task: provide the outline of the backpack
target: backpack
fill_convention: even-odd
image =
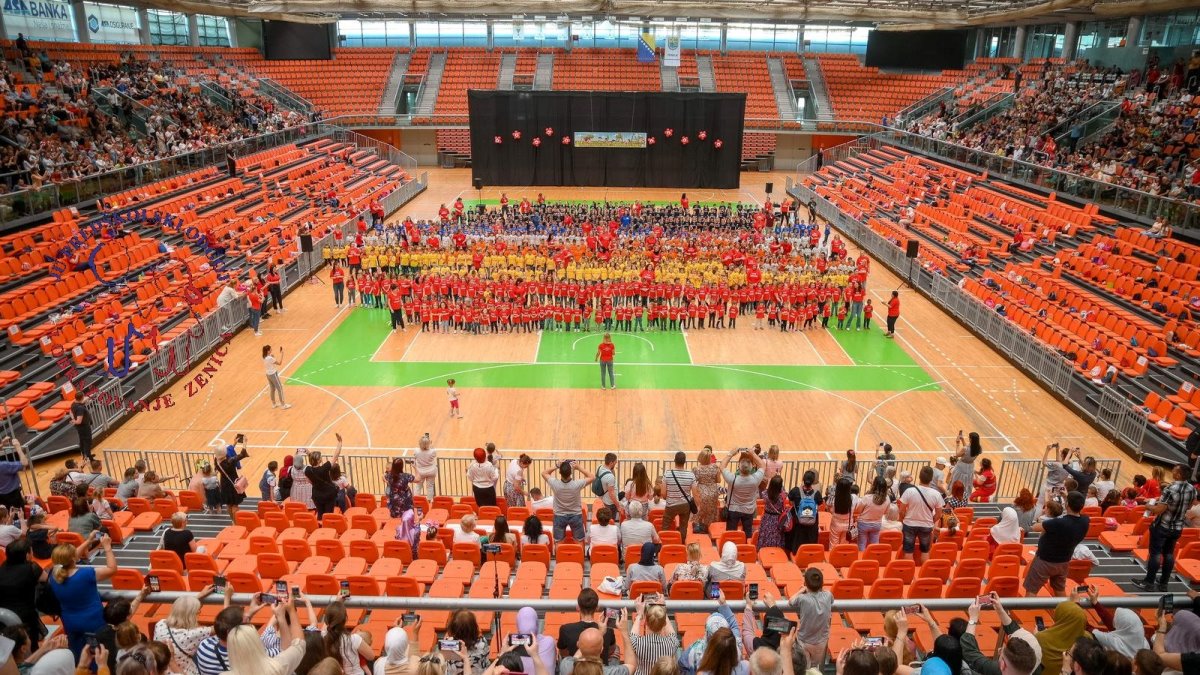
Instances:
[[[605,468],[598,469],[598,471],[592,482],[591,488],[594,495],[598,497],[604,497],[606,493],[603,483],[603,477],[605,474],[612,475],[611,471]]]
[[[787,533],[791,533],[797,524],[797,518],[796,513],[797,509],[793,507],[794,508],[789,508],[783,516],[780,527],[782,532]]]
[[[807,494],[803,493],[796,510],[798,512],[797,521],[798,525],[809,526],[816,525],[818,518],[818,505],[812,493]]]
[[[262,494],[269,494],[271,487],[267,478],[272,475],[269,470],[265,470],[261,478],[260,477],[259,489]]]

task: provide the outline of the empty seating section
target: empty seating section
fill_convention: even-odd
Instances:
[[[221,52],[221,59],[240,65],[255,74],[271,78],[312,103],[330,116],[352,113],[373,113],[379,109],[382,96],[397,49],[368,47],[364,48],[335,48],[332,60],[310,60],[268,61],[255,49],[228,49]]]
[[[774,152],[776,145],[776,135],[773,133],[746,133],[743,138],[743,143],[742,156],[743,160],[749,160],[756,159],[770,155]]]
[[[432,124],[465,124],[467,120],[467,93],[469,89],[495,89],[498,81],[501,56],[500,52],[489,52],[482,48],[465,47],[449,51],[442,77],[432,120]]]
[[[461,155],[469,156],[471,152],[470,145],[470,133],[468,129],[438,129],[436,132],[436,142],[438,151],[452,152]]]
[[[765,53],[759,52],[735,52],[722,56],[716,53],[711,54],[714,75],[718,92],[743,92],[747,93],[745,115],[747,128],[774,128],[778,126],[779,113],[772,88]]]
[[[885,117],[894,118],[897,112],[944,87],[958,85],[967,79],[967,71],[945,71],[939,75],[881,73],[877,68],[863,66],[858,56],[851,54],[818,53],[810,56],[817,58],[824,77],[835,115],[840,120],[862,121],[877,124]]]
[[[557,90],[640,91],[661,91],[661,81],[659,64],[638,62],[635,49],[578,48],[570,51],[556,51],[554,63],[553,88]]]

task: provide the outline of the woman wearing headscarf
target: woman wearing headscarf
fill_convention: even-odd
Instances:
[[[534,650],[540,655],[540,659],[550,673],[556,673],[557,648],[555,638],[538,632],[539,618],[536,610],[530,607],[524,607],[518,611],[516,622],[517,632],[534,636],[535,643]],[[532,656],[522,657],[525,673],[534,673],[536,665]]]
[[[287,501],[291,495],[294,480],[292,470],[294,463],[294,455],[289,455],[284,458],[282,467],[279,472],[279,478],[277,482],[278,501]]]
[[[413,497],[411,489],[411,484],[415,479],[413,475],[404,471],[404,458],[397,457],[393,460],[390,470],[385,476],[385,487],[388,504],[389,513],[393,518],[400,517],[406,512],[413,510]]]
[[[396,530],[396,540],[405,541],[411,545],[414,557],[416,557],[417,550],[419,543],[421,529],[415,518],[415,512],[411,510],[404,512],[401,516],[401,521]]]
[[[1058,673],[1061,669],[1064,653],[1070,650],[1075,641],[1087,632],[1087,616],[1074,597],[1057,605],[1054,613],[1053,624],[1043,631],[1036,632],[1036,637],[1042,649],[1044,673]]]
[[[1180,654],[1200,652],[1200,616],[1188,611],[1175,612],[1170,628],[1166,633],[1165,639],[1156,639],[1156,644],[1163,643],[1167,652]],[[1164,626],[1160,625],[1158,629],[1161,633],[1164,629]]]
[[[375,661],[373,675],[415,675],[420,657],[420,651],[416,640],[410,640],[408,628],[398,625],[388,630],[385,637],[383,656]],[[416,622],[409,627],[415,635],[419,632],[420,620],[419,614]]]
[[[737,545],[731,541],[726,541],[721,551],[721,559],[709,565],[709,581],[724,581],[728,580],[744,582],[746,577],[746,568],[744,563],[738,560],[738,554]]]
[[[1097,612],[1109,631],[1094,630],[1093,635],[1097,641],[1107,649],[1117,652],[1133,660],[1139,650],[1151,648],[1145,636],[1143,623],[1137,613],[1127,608],[1118,608],[1114,611],[1093,602],[1092,607]]]
[[[1022,539],[1022,532],[1018,520],[1018,515],[1015,509],[1011,507],[1006,507],[1002,509],[1000,522],[990,528],[988,539],[990,554],[994,554],[999,545],[1010,543],[1020,543]]]
[[[473,493],[477,506],[497,506],[496,489],[496,484],[499,478],[499,473],[495,466],[488,460],[486,451],[482,448],[476,448],[473,453],[474,463],[468,466],[466,473],[467,479],[471,482]]]
[[[658,545],[651,543],[642,543],[640,550],[640,558],[638,562],[627,567],[627,576],[630,583],[641,581],[659,582],[661,589],[666,589],[667,585],[663,568],[657,563],[656,558],[658,550]]]

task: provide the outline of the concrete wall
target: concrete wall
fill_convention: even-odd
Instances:
[[[422,166],[437,166],[437,160],[436,131],[431,129],[414,129],[405,129],[399,147],[402,151],[411,156]]]
[[[777,134],[775,161],[775,171],[794,171],[798,163],[808,158],[812,153],[812,136],[808,134]]]

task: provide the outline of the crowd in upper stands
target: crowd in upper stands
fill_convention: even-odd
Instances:
[[[0,130],[0,173],[10,189],[38,188],[46,184],[72,180],[238,140],[305,123],[307,118],[294,111],[276,108],[270,101],[236,96],[224,101],[202,93],[188,73],[168,65],[124,58],[117,64],[97,64],[85,69],[42,53],[0,63],[0,96],[4,97],[3,120]]]
[[[1125,76],[1117,71],[1089,66],[1085,63],[1054,66],[1047,61],[1040,78],[1022,88],[1018,86],[1014,106],[980,123],[959,130],[951,121],[957,112],[953,106],[910,123],[910,130],[967,147],[1077,174],[1093,179],[1190,202],[1200,196],[1200,177],[1195,160],[1200,156],[1200,144],[1195,133],[1200,108],[1193,102],[1200,84],[1200,56],[1163,67],[1154,54],[1147,61],[1144,78],[1139,70]],[[1085,139],[1084,134],[1093,132],[1082,125],[1101,110],[1092,106],[1107,99],[1121,104],[1120,115],[1109,129]]]
[[[986,501],[991,469],[976,434],[957,439],[955,454],[923,467],[917,476],[895,471],[896,456],[885,443],[869,461],[848,453],[827,491],[809,470],[784,500],[782,483],[786,468],[776,448],[736,449],[723,456],[706,447],[695,467],[679,452],[670,469],[652,481],[640,462],[623,482],[616,477],[617,456],[607,455],[594,472],[576,461],[557,464],[542,473],[550,495],[529,488],[531,459],[523,454],[506,462],[494,446],[478,449],[467,470],[474,502],[458,523],[433,523],[439,459],[427,436],[411,460],[396,458],[384,478],[388,524],[419,558],[420,543],[448,536],[455,545],[509,547],[531,560],[535,549],[567,548],[574,541],[588,544],[594,572],[603,546],[640,546],[624,564],[624,576],[576,592],[577,615],[545,614],[514,600],[515,616],[494,625],[463,608],[437,619],[435,611],[355,610],[345,588],[318,614],[300,581],[268,584],[244,606],[232,602],[233,584],[220,577],[158,611],[150,606],[158,579],[152,565],[136,598],[102,601],[98,590],[120,573],[110,535],[100,524],[130,499],[163,497],[165,478],[141,460],[118,480],[104,474],[98,461],[85,468],[70,463],[50,484],[55,497],[72,499],[70,523],[60,532],[48,525],[41,500],[22,500],[19,486],[0,493],[0,542],[7,556],[0,569],[0,634],[13,644],[2,671],[50,675],[91,672],[127,675],[291,675],[449,675],[521,673],[572,675],[816,675],[828,661],[839,675],[1036,675],[1158,675],[1168,670],[1190,673],[1200,659],[1200,604],[1163,608],[1153,622],[1145,622],[1132,610],[1107,606],[1113,588],[1095,583],[1070,586],[1053,570],[1075,557],[1088,525],[1087,511],[1124,492],[1076,448],[1046,447],[1045,481],[1037,501],[1028,489],[984,533],[991,549],[1022,544],[1025,532],[1041,532],[1024,584],[1032,595],[1046,582],[1062,600],[1054,609],[1015,616],[994,591],[978,594],[964,613],[930,612],[918,602],[899,610],[850,612],[853,629],[833,607],[835,587],[818,564],[805,569],[789,598],[749,573],[772,547],[794,552],[806,542],[833,549],[855,529],[860,547],[894,526],[903,531],[903,548],[919,557],[927,535],[962,543],[953,520],[965,505],[963,479],[973,482],[976,498]],[[265,502],[303,504],[332,528],[330,517],[355,502],[354,487],[339,470],[340,440],[331,458],[303,450],[267,467],[257,484]],[[215,443],[213,461],[201,463],[187,487],[235,515],[246,497],[238,465],[250,456],[243,439],[231,446]],[[703,533],[715,522],[719,483],[725,483],[726,533],[742,526],[758,551],[748,562],[734,541],[723,541],[719,559],[705,560],[708,537],[688,537],[687,561],[667,564],[657,558],[668,535]],[[1130,496],[1166,524],[1197,500],[1188,467],[1177,467],[1171,482],[1159,471]],[[161,534],[161,546],[190,570],[205,552],[180,511]],[[715,610],[701,621],[672,610],[671,601],[693,587],[697,596],[716,600]],[[519,532],[509,530],[505,517],[484,511],[502,500],[531,514]],[[601,597],[619,597],[623,586],[635,602],[634,611],[601,609]],[[0,482],[29,464],[16,442],[17,462],[0,462]],[[583,528],[584,492],[600,499],[593,523]],[[224,606],[214,613],[202,609],[205,597],[224,594]],[[755,601],[736,613],[726,602],[729,593]],[[694,530],[688,527],[691,500],[699,501]],[[51,637],[42,622],[46,616],[60,618]],[[542,530],[540,518],[553,520],[552,537]],[[483,572],[476,583],[495,583]]]

